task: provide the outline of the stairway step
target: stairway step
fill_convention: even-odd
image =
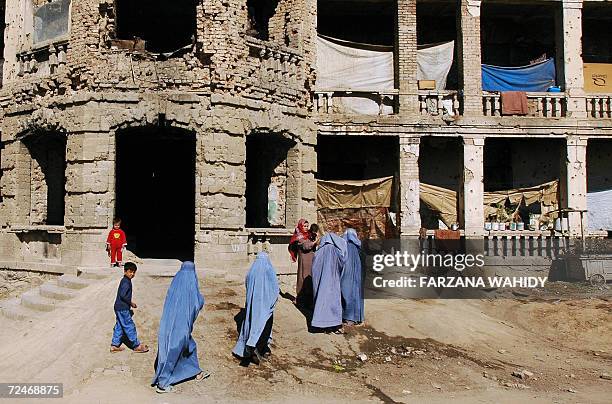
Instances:
[[[65,274],[60,276],[57,281],[59,286],[66,288],[73,289],[81,289],[86,287],[90,285],[91,281],[86,279],[82,279],[74,275],[69,275]]]
[[[66,300],[74,298],[77,295],[74,293],[74,289],[70,289],[65,287],[60,286],[54,283],[46,283],[41,285],[39,291],[40,295],[47,298],[58,300]]]
[[[2,306],[0,311],[4,317],[14,320],[30,320],[39,316],[40,316],[40,312],[28,308],[21,305],[21,298],[15,298],[2,302]]]
[[[92,267],[82,267],[78,269],[78,275],[79,279],[98,280],[107,278],[116,273],[122,272],[121,268],[114,268]]]
[[[21,304],[28,309],[46,312],[52,311],[56,308],[58,301],[53,299],[48,298],[40,295],[38,287],[37,289],[24,293],[21,297]]]

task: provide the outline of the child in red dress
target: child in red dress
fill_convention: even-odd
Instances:
[[[127,243],[126,236],[123,230],[120,229],[121,223],[121,219],[115,218],[113,221],[113,229],[109,233],[107,240],[107,246],[106,248],[111,260],[110,266],[113,267],[115,266],[120,267],[122,263],[122,251]]]

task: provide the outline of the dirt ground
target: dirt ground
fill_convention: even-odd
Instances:
[[[612,374],[612,300],[608,297],[583,297],[567,300],[554,299],[554,292],[542,298],[502,298],[487,300],[366,300],[366,325],[349,329],[346,336],[308,333],[305,317],[286,298],[280,298],[275,314],[271,359],[260,366],[241,367],[230,353],[237,336],[235,317],[244,303],[243,283],[204,275],[199,278],[206,303],[194,329],[201,366],[213,374],[208,380],[181,383],[173,394],[158,395],[150,385],[156,352],[156,336],[163,303],[170,278],[138,276],[134,279],[134,300],[139,305],[135,317],[140,339],[153,348],[146,355],[126,351],[112,355],[108,350],[114,319],[112,307],[120,274],[98,281],[59,308],[32,321],[2,320],[0,331],[0,382],[63,382],[65,391],[64,403],[122,403],[283,402],[395,402],[460,403],[573,402],[608,403],[612,392],[612,381],[601,377],[603,373]],[[294,284],[289,276],[281,276],[281,290],[291,292]],[[534,373],[527,380],[512,376],[513,372],[524,370]],[[358,358],[361,353],[368,357],[364,362]]]

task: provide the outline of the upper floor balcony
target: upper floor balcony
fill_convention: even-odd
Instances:
[[[156,7],[139,8],[129,1],[101,0],[92,15],[85,14],[69,0],[0,0],[1,27],[5,32],[0,47],[5,56],[4,81],[15,83],[52,76],[67,67],[88,71],[88,84],[104,89],[116,86],[129,89],[145,87],[208,89],[305,108],[310,102],[319,119],[342,116],[412,115],[427,121],[452,123],[462,116],[490,117],[519,116],[526,118],[557,119],[576,117],[595,119],[611,119],[612,71],[612,4],[588,0],[576,10],[572,1],[516,2],[512,0],[481,3],[449,0],[319,0],[246,0],[239,8],[226,4],[215,8],[195,0],[155,1]],[[524,92],[522,110],[509,109],[503,93],[512,90]]]
[[[319,120],[347,120],[352,116],[417,115],[425,121],[455,122],[460,116],[481,117],[513,117],[547,119],[580,118],[599,119],[612,118],[612,49],[607,38],[612,37],[612,5],[584,1],[584,9],[574,10],[569,2],[483,2],[477,12],[468,8],[465,1],[429,1],[425,0],[377,3],[377,10],[370,10],[367,2],[355,0],[348,2],[318,2],[317,82],[311,96]],[[583,53],[576,55],[576,41],[582,41]],[[335,22],[349,18],[352,24],[343,25]]]

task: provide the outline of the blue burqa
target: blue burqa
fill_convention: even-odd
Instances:
[[[314,310],[311,325],[318,328],[324,328],[340,326],[342,323],[342,309],[340,280],[342,269],[344,265],[346,257],[346,241],[342,238],[333,233],[327,233],[321,240],[313,260],[312,269],[312,276],[314,295]]]
[[[184,262],[172,281],[167,293],[159,328],[158,339],[158,351],[156,365],[156,374],[153,380],[152,384],[164,389],[169,386],[198,375],[201,371],[198,361],[196,344],[191,335],[195,321],[204,304],[204,299],[199,290],[194,262]]]
[[[363,290],[362,286],[363,282],[363,275],[361,258],[360,253],[361,247],[361,243],[354,228],[348,228],[342,237],[347,241],[347,257],[341,277],[341,288],[343,304],[343,320],[358,322],[364,322],[364,309]]]
[[[268,254],[264,252],[260,252],[257,256],[248,273],[245,280],[246,288],[245,318],[242,323],[239,338],[232,352],[240,357],[246,357],[245,350],[247,346],[251,347],[255,347],[268,321],[273,314],[278,298],[280,291],[275,270],[269,258]]]

